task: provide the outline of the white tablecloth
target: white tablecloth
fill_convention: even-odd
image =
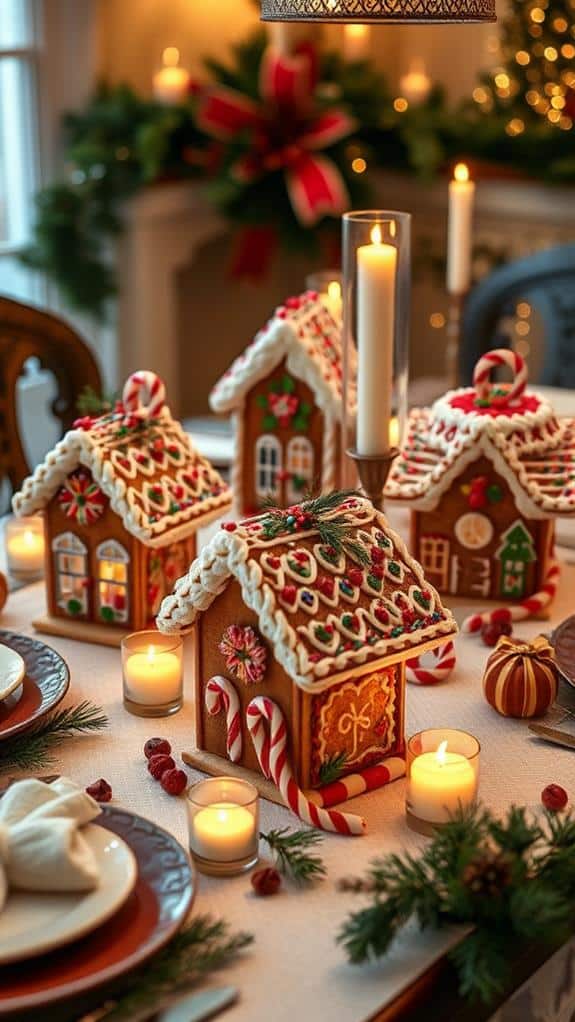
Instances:
[[[242,993],[239,1004],[229,1012],[230,1022],[294,1021],[362,1022],[392,1000],[450,944],[446,935],[424,935],[409,931],[385,962],[359,968],[348,965],[334,938],[348,913],[360,899],[335,892],[335,882],[343,875],[362,872],[373,858],[387,851],[416,848],[423,840],[408,830],[404,816],[405,781],[399,781],[387,788],[364,796],[351,803],[368,821],[368,833],[362,838],[325,837],[322,853],[328,868],[328,880],[303,893],[289,889],[274,898],[260,899],[252,895],[248,878],[213,879],[201,877],[195,911],[225,917],[234,928],[250,930],[256,937],[254,948],[225,973],[225,981],[236,983]],[[85,786],[103,775],[113,786],[115,802],[154,820],[187,844],[184,800],[170,798],[148,774],[142,748],[146,739],[155,733],[169,738],[176,753],[193,745],[193,707],[191,701],[191,650],[187,649],[187,700],[182,711],[173,718],[152,721],[130,716],[122,707],[120,651],[51,637],[47,640],[62,654],[70,666],[72,681],[67,703],[90,699],[104,706],[112,725],[104,735],[71,740],[59,753],[56,768]],[[538,809],[541,789],[551,781],[564,785],[574,798],[575,753],[545,744],[529,735],[526,722],[502,719],[483,700],[480,681],[488,651],[478,638],[457,637],[458,665],[449,683],[433,688],[407,687],[407,734],[432,726],[453,726],[473,732],[481,742],[481,797],[492,809],[503,813],[513,801]],[[39,584],[12,594],[0,621],[0,626],[33,635],[31,621],[43,607],[43,585]],[[558,622],[574,611],[575,566],[569,565],[563,571],[551,622]],[[262,829],[298,824],[289,811],[262,801]],[[540,621],[517,625],[516,634],[527,639],[543,630]],[[460,620],[464,607],[454,608]],[[199,776],[188,770],[191,781]]]

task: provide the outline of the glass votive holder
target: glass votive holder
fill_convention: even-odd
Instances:
[[[406,813],[408,825],[417,832],[429,835],[446,824],[459,809],[466,809],[476,803],[479,780],[480,745],[475,737],[461,730],[445,728],[424,730],[412,736],[407,742],[407,780]]]
[[[124,707],[133,714],[145,717],[158,717],[171,715],[181,708],[183,700],[183,640],[180,636],[165,635],[153,630],[131,633],[121,640]]]
[[[190,851],[199,871],[211,875],[235,875],[251,869],[258,862],[259,830],[259,798],[257,789],[245,780],[225,776],[206,779],[192,786],[187,793],[187,799]]]
[[[40,579],[44,576],[45,560],[45,546],[43,517],[39,515],[19,518],[12,517],[7,520],[5,526],[5,545],[7,568],[9,575],[17,581],[30,582]]]

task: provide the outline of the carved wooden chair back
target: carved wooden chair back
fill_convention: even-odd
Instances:
[[[87,345],[71,326],[56,316],[5,297],[0,296],[0,483],[10,482],[13,491],[17,490],[30,471],[20,433],[21,427],[18,419],[16,390],[18,378],[22,375],[26,360],[36,358],[42,366],[53,374],[57,388],[57,395],[52,405],[52,413],[61,425],[62,433],[69,429],[77,416],[76,401],[83,388],[88,385],[100,394],[101,389],[101,375],[95,359]]]
[[[460,369],[462,382],[470,383],[477,360],[490,348],[509,347],[509,336],[501,330],[500,323],[506,316],[514,316],[517,302],[524,300],[537,312],[544,334],[544,348],[542,362],[537,382],[543,385],[571,388],[575,388],[575,244],[568,244],[539,252],[506,265],[494,271],[472,290],[466,303],[463,318]]]

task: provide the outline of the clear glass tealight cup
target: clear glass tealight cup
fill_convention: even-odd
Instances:
[[[241,778],[225,777],[207,778],[188,789],[187,800],[190,853],[200,872],[212,875],[236,875],[250,870],[258,862],[259,830],[259,798],[257,788]]]
[[[164,635],[154,629],[130,634],[122,639],[121,647],[122,651],[123,694],[125,709],[138,716],[151,717],[168,716],[177,712],[183,704],[183,640],[180,636]]]
[[[474,736],[464,731],[450,728],[435,728],[419,732],[409,739],[407,745],[407,773],[406,818],[411,829],[427,835],[444,826],[461,809],[468,809],[476,804],[479,784],[480,744]]]

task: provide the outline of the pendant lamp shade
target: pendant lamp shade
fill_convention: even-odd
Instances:
[[[440,23],[489,22],[496,21],[495,0],[261,0],[263,21],[298,21],[334,23],[350,22],[363,23]]]

